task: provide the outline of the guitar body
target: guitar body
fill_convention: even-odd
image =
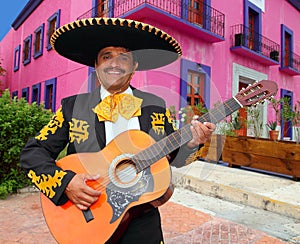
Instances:
[[[82,212],[70,201],[61,206],[56,206],[43,194],[41,194],[41,200],[43,212],[48,226],[55,239],[60,243],[105,243],[114,233],[123,224],[123,220],[130,218],[130,211],[137,209],[146,204],[155,207],[161,205],[168,200],[172,193],[170,188],[171,174],[168,160],[164,157],[139,173],[135,164],[129,158],[156,142],[147,134],[141,131],[135,130],[131,130],[121,134],[106,146],[102,151],[94,153],[85,153],[73,154],[65,157],[57,162],[58,166],[65,170],[69,169],[77,173],[99,174],[102,177],[96,181],[87,182],[91,187],[102,192],[99,198],[89,209],[94,219],[87,221]]]

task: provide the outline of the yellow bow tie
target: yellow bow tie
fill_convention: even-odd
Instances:
[[[141,109],[142,99],[133,96],[128,94],[117,94],[113,95],[107,96],[92,110],[97,114],[99,121],[105,121],[107,120],[112,122],[116,122],[119,114],[123,116],[124,118],[128,120],[133,117],[136,116],[140,116],[141,114]]]

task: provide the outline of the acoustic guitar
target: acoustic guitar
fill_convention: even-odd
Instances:
[[[77,173],[99,174],[101,178],[96,181],[87,182],[91,187],[102,192],[97,201],[86,211],[81,211],[70,201],[61,206],[55,206],[45,195],[41,194],[42,209],[48,226],[55,239],[60,243],[104,243],[117,237],[125,230],[129,219],[141,210],[160,206],[168,200],[172,194],[171,179],[171,170],[166,155],[177,149],[192,139],[190,125],[186,125],[156,143],[146,132],[135,130],[130,130],[119,135],[102,150],[94,153],[80,153],[67,156],[58,161],[57,165],[66,170],[71,170]],[[275,95],[277,91],[277,85],[274,81],[264,80],[255,83],[240,92],[235,96],[214,108],[199,118],[200,122],[209,121],[213,123],[217,123],[241,107],[253,105]]]

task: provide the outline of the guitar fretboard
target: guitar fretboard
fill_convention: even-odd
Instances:
[[[155,143],[149,147],[132,157],[133,162],[135,162],[137,169],[137,173],[142,171],[165,156],[172,152],[186,143],[192,139],[192,134],[190,128],[191,124],[187,124],[161,140]],[[235,99],[236,98],[231,98],[224,102],[224,103],[217,106],[204,115],[200,116],[198,120],[203,123],[204,122],[211,122],[215,124],[242,107]]]

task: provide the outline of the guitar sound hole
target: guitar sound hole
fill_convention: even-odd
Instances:
[[[128,160],[125,160],[120,162],[116,165],[115,172],[115,177],[119,183],[129,183],[135,180],[137,176],[136,170],[136,166],[135,165],[132,161]]]

